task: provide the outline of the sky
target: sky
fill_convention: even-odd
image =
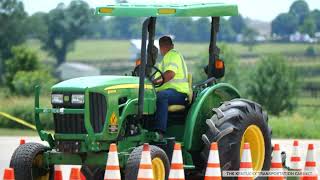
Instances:
[[[245,17],[248,17],[252,19],[270,22],[275,18],[278,14],[288,12],[290,5],[296,0],[236,0],[224,0],[223,2],[227,2],[234,3],[238,4],[239,8],[239,12]],[[69,4],[71,0],[21,0],[24,4],[26,10],[28,14],[32,14],[39,11],[47,12],[56,7],[58,3],[63,2],[66,4]],[[92,7],[94,7],[103,5],[113,3],[113,0],[84,0]],[[320,0],[306,0],[311,10],[320,9]],[[177,3],[181,2],[185,3],[186,2],[200,2],[197,0],[158,0],[156,2],[173,2]],[[156,0],[135,0],[133,2],[155,2]],[[208,0],[206,1],[200,1],[203,2],[222,2],[221,0]]]

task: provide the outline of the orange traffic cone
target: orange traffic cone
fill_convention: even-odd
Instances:
[[[12,168],[6,168],[4,171],[3,180],[15,180],[14,171],[14,169]]]
[[[54,180],[63,180],[62,171],[60,165],[55,165],[54,178]]]
[[[279,144],[275,144],[274,147],[273,151],[273,155],[271,163],[271,167],[270,172],[272,172],[273,173],[269,176],[269,180],[284,180],[283,171],[282,163],[281,158],[281,154]]]
[[[218,150],[218,146],[216,142],[215,142],[211,144],[208,161],[207,166],[207,167],[204,180],[221,180],[221,174],[220,163]]]
[[[19,145],[20,143],[20,145],[25,144],[25,139],[20,139]]]
[[[185,176],[183,166],[183,161],[181,148],[181,144],[179,143],[175,143],[174,150],[172,158],[171,166],[169,174],[169,180],[184,180],[185,178]]]
[[[145,143],[143,146],[143,150],[141,155],[141,159],[139,167],[138,175],[137,180],[153,180],[153,173],[151,159],[150,148],[149,144]]]
[[[239,171],[240,175],[238,176],[238,180],[253,180],[253,176],[252,161],[250,147],[249,143],[245,143],[243,148],[242,157],[240,163],[240,167]]]
[[[296,139],[293,144],[292,154],[290,160],[290,164],[291,162],[290,168],[294,170],[302,170],[301,165],[301,157],[299,151],[299,143]]]
[[[308,150],[306,160],[304,171],[304,174],[302,178],[300,179],[305,180],[317,180],[318,178],[318,173],[316,168],[316,164],[314,150],[314,146],[313,144],[309,144],[308,146]]]
[[[81,180],[81,176],[80,169],[78,168],[71,168],[71,171],[69,180]]]
[[[106,169],[104,177],[104,180],[121,180],[121,177],[119,164],[117,148],[116,144],[112,143],[110,145],[107,162]]]

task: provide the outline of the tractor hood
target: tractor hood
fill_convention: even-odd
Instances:
[[[125,84],[139,84],[139,77],[127,76],[91,76],[87,77],[84,77],[76,78],[64,81],[57,84],[52,87],[52,92],[57,92],[57,91],[61,92],[68,91],[78,91],[83,92],[86,88],[93,89],[107,88],[107,87],[116,85]]]

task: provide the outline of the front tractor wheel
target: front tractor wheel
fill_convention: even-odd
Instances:
[[[18,180],[53,180],[54,173],[54,169],[53,166],[47,167],[44,166],[43,161],[43,154],[48,148],[45,146],[41,144],[37,143],[27,143],[22,145],[21,145],[16,149],[11,158],[10,165],[10,167],[14,169],[15,179]]]
[[[260,105],[251,101],[243,99],[236,99],[224,103],[218,108],[213,110],[214,114],[210,120],[209,118],[206,122],[208,129],[206,133],[202,137],[205,146],[201,153],[202,158],[206,163],[208,158],[210,145],[213,142],[218,142],[219,150],[219,154],[222,171],[231,170],[239,170],[239,166],[244,143],[250,143],[253,170],[256,171],[269,170],[271,161],[271,154],[272,150],[271,139],[271,130],[268,126],[268,119],[267,114],[263,112]]]
[[[156,146],[150,145],[150,151],[152,163],[152,165],[154,180],[167,180],[168,178],[170,167],[170,163],[168,158],[165,152],[160,148]],[[125,180],[132,180],[137,179],[142,150],[142,146],[139,146],[132,151],[127,162],[125,169]]]

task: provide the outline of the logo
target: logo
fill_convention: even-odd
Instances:
[[[116,133],[118,130],[118,119],[115,113],[116,112],[113,112],[109,120],[109,132],[114,133]]]

